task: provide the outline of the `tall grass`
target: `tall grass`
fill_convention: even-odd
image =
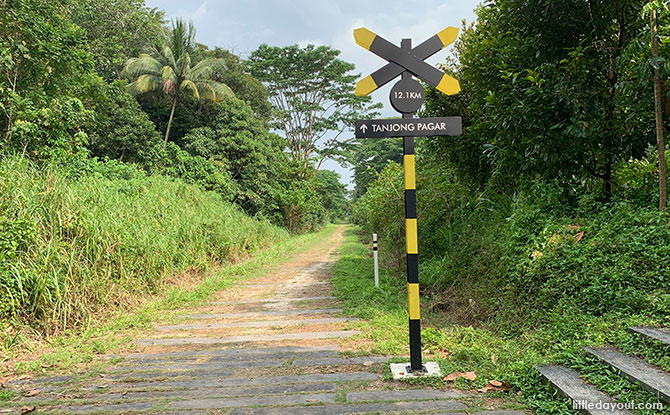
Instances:
[[[0,160],[0,322],[14,321],[28,324],[42,332],[55,332],[86,322],[95,311],[127,304],[135,295],[155,293],[168,276],[203,269],[213,263],[230,263],[288,237],[287,232],[266,222],[250,218],[234,205],[223,201],[220,196],[174,179],[161,176],[149,176],[126,167],[90,162],[85,167],[85,173],[73,174],[71,168],[48,165],[39,167],[22,158]]]

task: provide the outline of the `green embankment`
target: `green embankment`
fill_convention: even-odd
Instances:
[[[41,334],[55,334],[74,328],[93,324],[108,311],[134,307],[142,298],[159,292],[171,283],[185,279],[197,281],[211,266],[235,263],[252,254],[287,239],[289,233],[265,221],[251,218],[231,203],[225,202],[215,194],[172,178],[146,175],[127,165],[87,161],[75,166],[60,167],[53,165],[39,167],[22,158],[9,158],[0,162],[0,325],[5,349],[17,340],[17,325]]]
[[[557,397],[553,391],[541,382],[535,367],[540,364],[555,363],[565,364],[580,370],[589,382],[625,402],[658,402],[654,396],[615,374],[612,370],[583,352],[582,346],[615,345],[627,353],[636,354],[665,369],[670,369],[670,355],[667,348],[641,339],[625,331],[631,325],[659,324],[667,310],[655,313],[652,303],[639,312],[615,310],[602,314],[591,314],[573,309],[566,311],[563,306],[546,313],[541,320],[520,308],[518,303],[510,302],[508,312],[499,311],[500,316],[478,321],[471,325],[456,322],[438,306],[443,298],[433,289],[423,291],[422,306],[423,331],[422,336],[425,359],[438,361],[444,373],[475,371],[477,379],[471,382],[461,378],[455,381],[456,386],[469,389],[482,388],[490,379],[508,383],[513,391],[488,393],[487,397],[497,396],[514,401],[537,414],[566,415],[575,413],[567,400]],[[361,324],[363,336],[374,340],[367,352],[404,356],[408,355],[407,302],[405,283],[400,272],[381,268],[380,289],[374,288],[371,251],[359,241],[356,227],[348,231],[341,249],[341,257],[336,266],[334,281],[337,295],[345,304],[346,314],[368,320]],[[590,250],[597,249],[593,242],[587,245],[576,244],[570,242],[582,255],[567,255],[575,261],[596,257]],[[582,223],[582,229],[594,233],[597,227],[608,228],[602,222]],[[562,252],[552,247],[544,252],[547,260]],[[640,223],[641,228],[663,226],[654,220]],[[491,297],[504,298],[501,291],[492,285]],[[528,321],[524,323],[523,318],[509,319],[513,313],[526,314]],[[613,243],[624,249],[625,233]],[[659,411],[643,410],[639,414],[658,415]],[[575,303],[588,298],[589,291],[585,291],[582,298],[575,298]],[[554,258],[554,265],[548,269],[556,269],[561,263]],[[443,380],[433,380],[435,386],[444,385]],[[670,406],[659,414],[670,415]],[[545,295],[553,293],[545,288],[540,293]],[[630,234],[632,248],[638,246]],[[618,269],[612,265],[609,272],[614,273]],[[626,263],[630,258],[624,256],[621,263]],[[612,238],[612,234],[606,233],[603,237]],[[622,212],[612,212],[614,218]],[[540,275],[536,268],[534,275]],[[648,302],[653,293],[649,292]]]

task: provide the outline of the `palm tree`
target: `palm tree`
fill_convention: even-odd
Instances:
[[[231,89],[226,85],[211,79],[214,68],[224,62],[220,59],[203,59],[192,67],[191,54],[195,46],[195,31],[192,23],[186,24],[183,20],[179,19],[172,23],[172,30],[165,29],[165,37],[162,45],[157,45],[147,54],[142,54],[138,57],[129,59],[124,68],[123,74],[134,81],[128,85],[128,91],[134,95],[150,92],[161,92],[172,100],[171,109],[165,136],[165,144],[167,144],[168,138],[176,107],[183,94],[189,94],[196,99],[201,99],[218,102],[224,97],[234,95]]]

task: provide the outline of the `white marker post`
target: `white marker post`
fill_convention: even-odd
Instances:
[[[373,234],[373,247],[374,269],[374,273],[375,285],[378,289],[379,285],[379,281],[378,262],[378,245],[377,234]]]

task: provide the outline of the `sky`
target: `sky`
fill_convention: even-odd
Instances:
[[[366,76],[385,64],[383,60],[357,45],[353,38],[353,30],[363,26],[397,45],[404,38],[412,38],[415,45],[449,26],[461,27],[463,18],[470,23],[475,19],[474,9],[482,0],[423,1],[401,0],[370,1],[360,0],[295,0],[291,1],[269,0],[146,0],[147,6],[162,9],[170,19],[179,17],[193,21],[197,32],[195,40],[210,47],[223,47],[245,58],[263,42],[272,46],[283,46],[297,44],[304,46],[308,44],[331,46],[341,51],[340,59],[356,64],[356,72]],[[372,93],[373,100],[384,104],[382,118],[397,115],[388,105],[388,95],[394,81]],[[341,173],[342,181],[350,186],[351,171],[329,160],[323,167]],[[442,51],[426,61],[432,64],[443,62],[449,52]],[[353,136],[352,132],[341,137],[347,138]]]

